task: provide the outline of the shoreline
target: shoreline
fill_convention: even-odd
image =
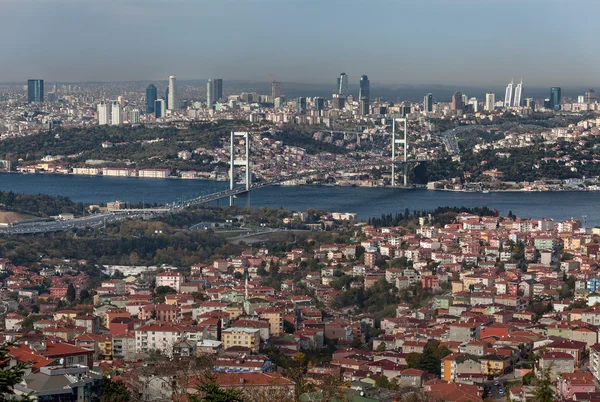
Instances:
[[[417,190],[463,193],[483,194],[504,193],[543,193],[566,192],[596,192],[600,191],[600,187],[596,189],[583,188],[581,189],[558,189],[536,190],[514,189],[506,189],[502,190],[496,189],[487,189],[483,191],[460,190],[452,189],[428,189],[425,184],[413,187],[389,186],[362,186],[358,184],[339,184],[335,183],[319,184],[287,184],[279,183],[271,186],[288,187],[315,186],[316,187],[350,187],[367,188],[390,189]],[[70,173],[66,174],[62,173],[42,172],[29,173],[23,172],[12,172],[0,171],[0,174],[55,176],[63,176],[83,178],[99,178],[122,179],[138,179],[161,180],[194,180],[220,182],[226,183],[229,180],[209,179],[201,177],[189,178],[185,178],[178,176],[156,177],[122,176],[88,175],[82,175]]]

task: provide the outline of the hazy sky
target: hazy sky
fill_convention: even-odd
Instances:
[[[372,83],[503,85],[512,78],[523,78],[528,86],[591,86],[600,83],[599,25],[600,0],[98,0],[0,0],[0,82],[19,81],[37,77],[52,81],[92,81],[164,79],[174,73],[180,79],[195,79],[213,77],[267,81],[271,73],[282,82],[333,83],[340,72],[347,71],[353,84],[363,74],[368,74]]]

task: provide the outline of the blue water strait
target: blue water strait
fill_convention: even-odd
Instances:
[[[486,206],[497,209],[504,215],[510,210],[519,217],[538,218],[547,217],[559,220],[571,218],[581,219],[585,214],[588,225],[600,225],[600,215],[596,213],[600,204],[600,192],[491,193],[474,193],[376,188],[314,186],[273,186],[258,189],[236,200],[237,205],[245,206],[248,202],[252,207],[272,207],[298,211],[314,208],[332,211],[357,213],[360,219],[408,210],[431,210],[439,206],[460,206],[473,207]],[[131,202],[163,203],[192,198],[227,188],[228,183],[224,182],[197,180],[91,177],[67,175],[21,174],[0,174],[0,190],[21,193],[59,195],[66,196],[77,202],[94,203],[103,203],[116,200]],[[228,205],[228,200],[221,200],[219,205]]]

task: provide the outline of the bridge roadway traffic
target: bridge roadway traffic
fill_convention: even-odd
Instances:
[[[19,222],[6,227],[0,227],[0,234],[8,234],[13,235],[45,233],[70,230],[77,228],[93,227],[97,228],[109,223],[128,218],[136,218],[149,219],[164,214],[177,212],[187,207],[199,205],[248,192],[262,187],[280,184],[284,182],[312,176],[322,173],[319,169],[278,178],[264,182],[260,182],[252,185],[248,191],[245,187],[224,190],[188,200],[182,203],[178,202],[167,204],[164,208],[142,209],[120,210],[107,213],[91,215],[69,220]],[[368,162],[359,162],[334,168],[334,171],[351,169],[363,167],[388,165],[389,161],[372,161]],[[423,162],[428,160],[410,160],[409,163],[416,162]]]

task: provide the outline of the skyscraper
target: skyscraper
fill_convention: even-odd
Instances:
[[[157,98],[157,88],[152,84],[151,84],[147,87],[146,92],[146,114],[150,114],[154,113],[154,105]]]
[[[361,80],[360,78],[359,95],[359,100],[362,100],[363,98],[370,99],[370,83],[367,75],[362,75]]]
[[[315,98],[314,99],[314,107],[317,112],[320,112],[324,110],[325,103],[325,99],[321,97],[317,97]]]
[[[98,105],[97,109],[98,115],[98,121],[99,125],[108,125],[110,122],[110,112],[109,105],[106,101],[101,101]]]
[[[300,114],[306,114],[307,110],[307,102],[306,97],[301,97],[297,98],[297,113]]]
[[[433,97],[431,93],[428,93],[424,98],[424,111],[428,112],[432,112],[433,110]]]
[[[207,107],[211,109],[214,102],[214,86],[213,82],[210,78],[207,83],[206,91],[207,103]]]
[[[522,102],[522,96],[523,82],[521,79],[521,82],[517,85],[515,90],[513,103],[513,107],[520,107]]]
[[[512,103],[513,92],[513,88],[514,82],[511,80],[506,89],[504,101],[504,107],[511,107]]]
[[[118,125],[116,126],[123,124],[123,110],[119,101],[112,101],[111,104],[111,125]]]
[[[591,104],[595,102],[596,100],[596,95],[594,90],[593,89],[589,89],[585,94],[585,101],[587,104]]]
[[[493,93],[486,93],[485,109],[486,111],[490,111],[494,110],[495,106],[495,94]]]
[[[561,99],[561,87],[552,87],[551,90],[550,105],[552,110],[558,110],[560,109]]]
[[[165,103],[165,109],[168,109],[169,92],[169,87],[167,87],[165,91],[165,95],[164,99]],[[164,117],[164,114],[163,115]]]
[[[213,79],[214,93],[213,91],[214,96],[213,98],[215,103],[217,103],[222,102],[223,98],[223,80],[221,79]]]
[[[276,98],[280,98],[281,96],[280,82],[278,81],[273,81],[271,84],[271,95],[273,99],[273,102]]]
[[[207,83],[207,106],[210,107],[216,103],[221,101],[223,97],[222,90],[222,79],[209,79]]]
[[[457,110],[462,110],[463,108],[463,95],[462,93],[457,91],[452,96],[452,98],[451,109],[456,111]]]
[[[176,79],[175,75],[171,75],[169,78],[169,82],[168,91],[169,89],[168,98],[168,109],[171,110],[178,110],[179,103],[178,100],[176,90]]]
[[[28,103],[39,102],[44,102],[44,81],[40,79],[28,79]]]
[[[343,97],[347,97],[348,93],[348,75],[345,73],[341,73],[339,78],[338,79],[338,94]]]
[[[154,112],[155,118],[160,118],[165,116],[166,108],[166,103],[164,99],[157,99],[155,102]]]

